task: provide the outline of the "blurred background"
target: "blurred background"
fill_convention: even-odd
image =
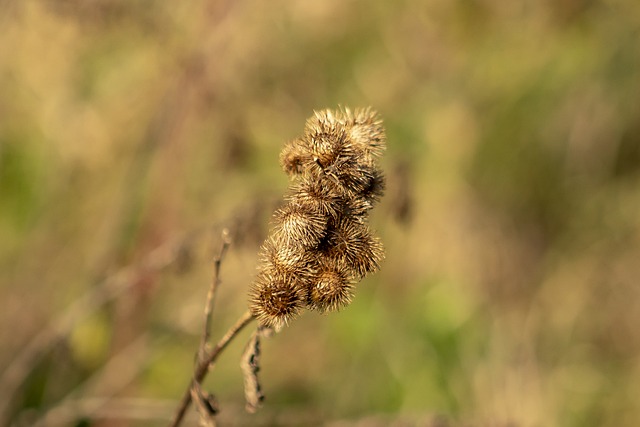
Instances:
[[[239,359],[250,332],[246,331],[229,347],[204,385],[220,399],[222,425],[635,426],[640,416],[640,4],[633,0],[560,0],[288,1],[4,0],[0,2],[0,406],[0,425],[137,426],[166,425],[189,380],[202,328],[204,302],[222,229],[229,228],[234,240],[222,266],[222,282],[214,315],[214,338],[218,338],[246,309],[246,293],[255,271],[257,249],[267,232],[269,217],[288,184],[277,157],[284,142],[297,136],[314,109],[373,106],[384,119],[389,141],[383,164],[388,180],[388,193],[370,219],[388,250],[381,271],[359,283],[354,303],[340,312],[324,316],[308,312],[263,344],[261,380],[267,401],[256,415],[245,415]]]

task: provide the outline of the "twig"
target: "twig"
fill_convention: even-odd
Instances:
[[[203,423],[211,426],[215,425],[213,418],[217,411],[217,404],[214,397],[204,393],[200,384],[208,372],[212,363],[228,343],[252,318],[251,314],[248,312],[232,327],[211,352],[209,352],[209,345],[211,333],[212,315],[218,288],[220,283],[220,267],[230,243],[229,231],[225,228],[222,232],[222,243],[218,254],[214,260],[214,270],[206,301],[204,314],[205,318],[204,327],[197,355],[193,378],[181,401],[172,425],[176,426],[180,424],[182,418],[191,402],[195,401]]]
[[[244,381],[244,388],[246,404],[245,410],[250,413],[255,413],[264,399],[264,397],[258,377],[258,373],[260,369],[260,362],[261,350],[260,339],[264,330],[262,327],[258,327],[251,337],[242,356],[240,365],[243,373]]]
[[[207,295],[204,314],[205,318],[204,327],[196,359],[197,364],[206,358],[209,348],[209,344],[211,333],[212,317],[218,288],[220,284],[220,268],[225,255],[230,243],[229,234],[229,230],[225,228],[222,230],[220,250],[214,259],[213,275]],[[217,403],[214,396],[209,394],[202,390],[199,382],[193,382],[190,389],[192,402],[193,401],[200,416],[202,426],[215,427],[215,422],[214,417],[218,410]]]
[[[191,397],[195,407],[200,416],[200,421],[201,427],[216,427],[216,422],[215,417],[219,411],[219,408],[217,400],[213,395],[203,390],[199,383],[194,383],[191,389]]]
[[[215,298],[217,293],[217,289],[220,283],[220,266],[230,244],[229,230],[225,227],[222,231],[222,241],[219,253],[214,260],[214,271],[210,287],[207,296],[205,308],[205,319],[204,328],[200,345],[200,350],[199,355],[202,356],[210,339],[212,318],[212,314],[215,302]]]
[[[209,371],[210,365],[215,362],[220,353],[224,350],[231,340],[247,325],[254,319],[252,313],[247,310],[227,332],[206,357],[199,361],[194,371],[194,376],[183,396],[180,402],[170,426],[175,427],[179,426],[187,410],[191,403],[191,389],[195,383],[200,384],[206,376]]]

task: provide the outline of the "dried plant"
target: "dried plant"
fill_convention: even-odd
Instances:
[[[278,330],[305,308],[322,312],[336,310],[347,305],[351,300],[355,283],[368,274],[377,270],[385,253],[380,240],[373,236],[368,225],[368,213],[384,192],[384,178],[376,162],[385,147],[385,136],[381,121],[372,109],[354,110],[345,109],[340,111],[325,110],[318,112],[307,121],[303,136],[288,143],[281,154],[281,165],[292,180],[286,198],[286,205],[274,214],[272,232],[262,247],[260,271],[250,290],[250,311],[262,325]]]
[[[204,425],[214,425],[217,408],[214,397],[202,390],[201,383],[212,364],[230,341],[254,318],[259,326],[252,336],[241,359],[248,411],[254,412],[264,399],[257,375],[259,370],[260,338],[280,329],[305,309],[328,312],[337,310],[351,303],[355,284],[368,274],[377,271],[384,256],[383,243],[370,231],[367,215],[384,194],[385,180],[377,162],[385,148],[385,135],[382,122],[376,112],[368,108],[352,111],[346,108],[337,111],[327,110],[316,112],[306,123],[303,135],[286,144],[280,156],[281,166],[291,179],[284,206],[278,209],[273,216],[271,232],[261,247],[259,270],[249,290],[249,309],[211,350],[209,343],[211,317],[217,288],[220,264],[228,244],[227,235],[215,264],[215,270],[205,309],[205,326],[192,381],[184,395],[171,425],[179,425],[190,403],[195,402]]]

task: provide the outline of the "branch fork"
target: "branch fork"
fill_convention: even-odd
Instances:
[[[224,229],[222,233],[222,243],[218,253],[214,260],[214,271],[207,297],[204,314],[205,318],[203,333],[197,353],[192,379],[177,408],[170,426],[175,427],[180,425],[191,403],[195,401],[203,426],[215,426],[215,416],[219,410],[215,397],[202,389],[202,382],[213,366],[218,357],[236,335],[255,318],[249,311],[245,312],[214,346],[210,344],[212,317],[215,299],[220,283],[220,268],[225,255],[231,242],[228,229]]]

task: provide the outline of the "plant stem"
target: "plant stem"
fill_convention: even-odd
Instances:
[[[207,343],[209,342],[211,330],[212,316],[217,290],[220,283],[220,266],[230,244],[229,235],[229,231],[225,228],[222,232],[222,243],[218,254],[214,260],[214,271],[210,287],[207,296],[207,301],[205,307],[205,320],[200,349],[201,352],[205,351]]]
[[[194,383],[201,383],[209,371],[210,366],[229,343],[240,331],[254,319],[253,315],[248,310],[226,333],[207,356],[200,360],[194,371],[194,376],[183,396],[172,421],[169,427],[178,427],[192,401],[191,394],[191,389]]]

